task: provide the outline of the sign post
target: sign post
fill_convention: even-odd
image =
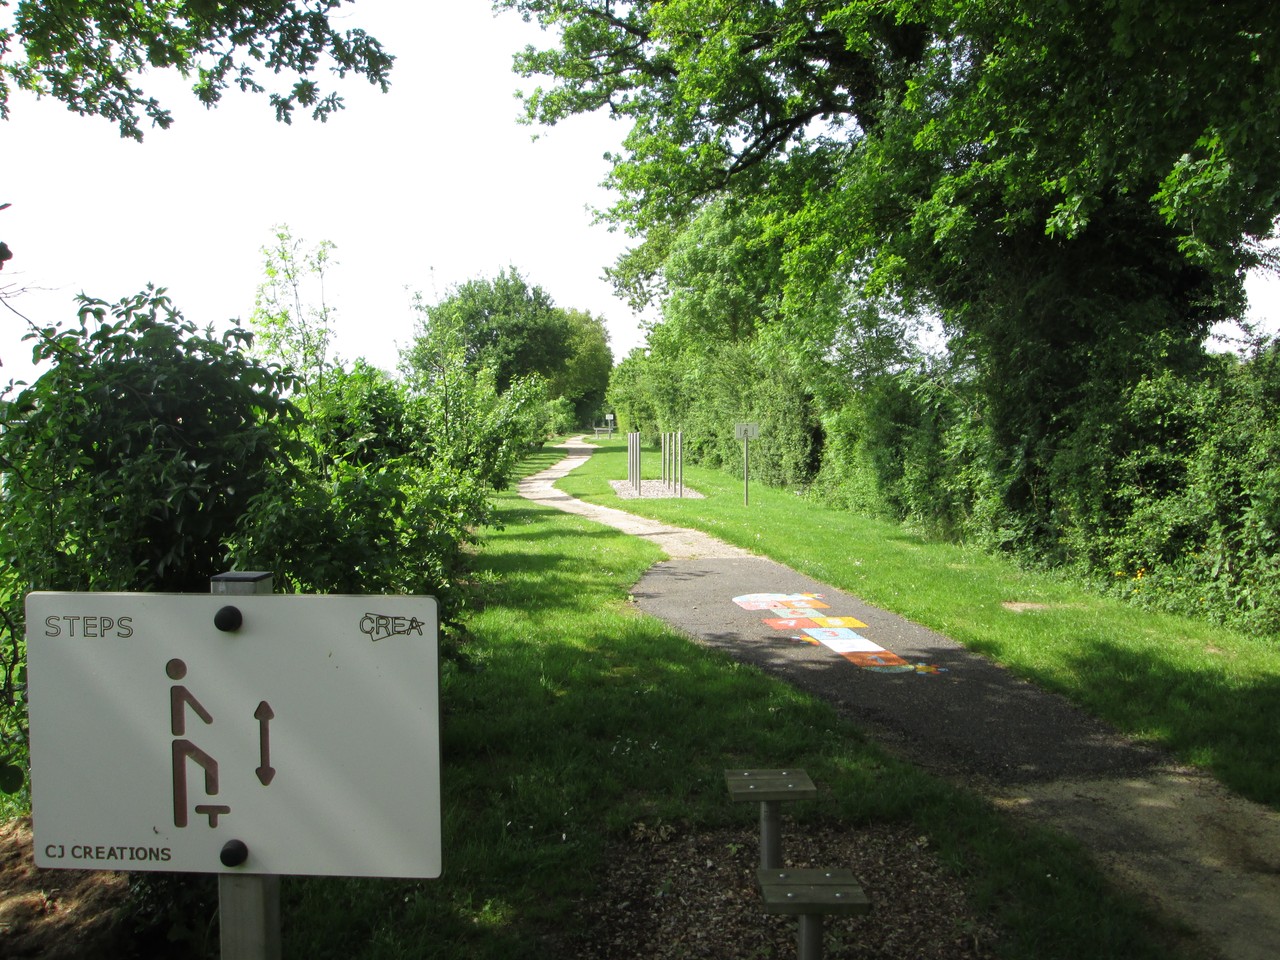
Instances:
[[[281,960],[280,875],[223,873],[218,876],[219,922],[221,960]],[[263,572],[229,572],[211,577],[211,594],[221,596],[272,595],[273,575]],[[257,774],[260,782],[274,777],[274,770],[270,765],[269,721],[275,716],[267,701],[261,701],[254,715],[259,722],[260,765]],[[241,856],[240,846],[234,838],[226,843],[219,857],[225,866]]]
[[[749,422],[735,423],[735,437],[743,441],[744,483],[744,506],[749,506],[749,440],[759,438],[759,427],[758,423]]]

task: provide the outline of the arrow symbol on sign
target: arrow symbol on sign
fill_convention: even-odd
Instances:
[[[276,771],[270,764],[269,722],[275,717],[274,711],[266,701],[261,701],[255,711],[254,716],[259,722],[260,756],[260,764],[255,772],[261,784],[265,786],[270,784],[275,775]]]

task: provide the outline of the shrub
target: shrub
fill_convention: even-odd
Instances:
[[[24,600],[27,590],[151,590],[208,592],[210,577],[226,568],[224,540],[250,508],[255,494],[277,466],[295,411],[283,397],[286,378],[243,353],[250,334],[238,328],[218,337],[185,321],[161,290],[151,289],[113,305],[81,296],[76,325],[50,327],[33,333],[35,360],[51,363],[49,370],[5,404],[0,459],[4,474],[0,536],[0,597],[3,601],[3,699],[0,704],[1,785],[15,787],[14,769],[25,767]]]

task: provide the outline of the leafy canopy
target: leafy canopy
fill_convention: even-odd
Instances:
[[[385,92],[394,57],[384,51],[379,41],[360,29],[340,31],[330,22],[344,0],[244,0],[236,3],[196,0],[18,0],[10,27],[0,30],[0,118],[7,118],[10,85],[60,100],[78,114],[100,116],[117,123],[122,136],[142,140],[144,119],[164,129],[174,121],[170,111],[138,86],[138,76],[148,69],[174,69],[192,83],[192,90],[203,105],[215,106],[230,86],[243,92],[266,93],[278,119],[289,123],[296,107],[309,108],[313,117],[322,121],[343,106],[341,98],[312,79],[321,68],[345,78],[348,73],[362,75]],[[270,91],[260,81],[263,72],[285,78],[285,85]]]
[[[1269,107],[1280,85],[1280,38],[1272,28],[1274,8],[1261,0],[1207,6],[1193,0],[1100,0],[1050,5],[994,0],[939,4],[900,0],[679,0],[599,3],[594,0],[500,0],[496,5],[558,29],[558,47],[524,50],[515,60],[523,76],[553,78],[525,99],[529,121],[550,124],[577,113],[606,109],[632,125],[622,153],[614,156],[610,182],[621,194],[609,216],[639,232],[686,218],[712,195],[727,191],[771,200],[798,253],[850,268],[870,254],[887,271],[923,253],[962,259],[967,241],[977,232],[1015,237],[1023,227],[1067,239],[1082,234],[1103,207],[1127,196],[1173,233],[1180,254],[1228,276],[1257,256],[1252,241],[1269,234],[1280,207],[1280,117]]]
[[[1203,4],[1192,0],[1084,0],[1066,5],[1003,0],[934,3],[903,0],[646,0],[501,0],[497,5],[553,28],[553,45],[517,54],[516,68],[523,76],[545,78],[525,101],[528,122],[550,124],[578,113],[605,109],[631,127],[607,179],[619,197],[604,216],[644,240],[615,266],[613,278],[634,300],[668,287],[681,270],[693,269],[701,287],[669,290],[667,319],[687,335],[709,322],[741,327],[719,302],[698,302],[713,287],[740,290],[770,315],[814,358],[866,340],[857,300],[895,305],[904,317],[923,311],[941,316],[958,371],[979,390],[976,400],[1005,508],[1036,514],[1027,529],[1049,528],[1057,506],[1048,478],[1054,456],[1090,416],[1147,375],[1195,367],[1212,324],[1240,314],[1244,272],[1261,261],[1280,211],[1280,114],[1268,107],[1280,93],[1280,44],[1270,3]],[[746,267],[731,235],[717,236],[702,215],[723,197],[749,234],[743,251],[778,257],[773,282],[757,287],[753,270],[705,282],[717,256]]]
[[[532,375],[548,377],[558,372],[571,354],[572,325],[543,288],[529,285],[514,267],[508,267],[492,279],[478,278],[454,286],[440,302],[421,306],[422,317],[413,343],[405,355],[406,364],[424,374],[432,369],[442,341],[458,344],[467,367],[475,374],[485,367],[493,371],[498,391],[505,392],[517,379]]]

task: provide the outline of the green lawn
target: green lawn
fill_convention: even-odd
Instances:
[[[749,508],[742,505],[742,481],[717,471],[685,468],[685,485],[707,495],[707,500],[618,500],[607,481],[626,477],[625,441],[601,442],[598,454],[558,485],[573,496],[707,532],[755,551],[943,633],[1046,688],[1060,692],[1134,737],[1164,745],[1184,761],[1208,769],[1239,794],[1280,809],[1280,735],[1275,704],[1280,703],[1280,645],[1176,616],[1144,611],[1049,574],[1023,571],[1008,561],[960,546],[932,542],[894,525],[823,508],[788,492],[752,484]],[[1017,613],[1002,605],[1007,601],[1046,605],[1044,609]],[[658,476],[659,455],[647,452],[645,477]]]
[[[976,908],[992,917],[1002,958],[1178,960],[1177,938],[1109,885],[1074,841],[996,812],[988,803],[884,754],[825,704],[726,656],[706,650],[633,609],[627,598],[632,585],[662,554],[647,542],[506,494],[497,498],[501,528],[487,531],[476,559],[481,606],[470,618],[465,661],[446,661],[441,674],[445,876],[431,881],[284,878],[284,953],[287,958],[362,960],[545,958],[545,934],[572,926],[581,900],[597,894],[608,842],[631,837],[636,824],[670,824],[685,832],[728,826],[752,829],[757,813],[727,801],[721,771],[727,767],[802,765],[825,790],[821,802],[794,805],[795,819],[854,832],[868,822],[901,824],[930,838],[930,848],[965,885]],[[1051,581],[1030,579],[963,551],[940,552],[889,527],[868,526],[760,488],[747,514],[731,478],[687,470],[688,483],[712,495],[707,501],[642,505],[679,523],[699,525],[802,566],[788,550],[825,558],[818,574],[833,581],[844,567],[864,594],[867,586],[921,602],[921,607],[894,606],[922,620],[931,606],[948,611],[927,564],[956,565],[951,597],[989,622],[1019,624],[1018,635],[1059,615],[1014,618],[998,609],[1002,597],[1076,603],[1075,596]],[[625,460],[615,444],[567,483],[577,494],[617,501],[604,490]],[[183,908],[182,921],[202,935],[216,928],[212,916]],[[562,454],[548,449],[524,464],[529,472],[554,463]],[[967,621],[952,612],[942,627],[958,634]],[[775,523],[792,523],[791,536],[775,536],[765,529]],[[1246,660],[1236,647],[1224,647],[1232,663]]]
[[[485,604],[470,620],[469,663],[448,665],[442,678],[445,877],[423,883],[315,879],[286,881],[285,955],[300,958],[505,958],[546,956],[541,935],[572,923],[578,899],[592,896],[606,870],[605,843],[630,836],[636,822],[676,824],[681,831],[754,823],[757,813],[727,802],[721,772],[726,767],[801,764],[828,793],[821,803],[795,805],[799,821],[823,821],[853,831],[869,821],[903,823],[932,838],[942,862],[963,878],[979,908],[990,912],[1001,933],[1001,956],[1013,958],[1170,958],[1167,936],[1133,903],[1115,894],[1073,842],[997,814],[987,803],[886,756],[826,705],[752,669],[692,643],[627,605],[628,589],[661,554],[646,542],[507,494],[499,498],[502,529],[489,532],[477,559]],[[555,462],[560,454],[547,450],[526,464],[530,471]]]

